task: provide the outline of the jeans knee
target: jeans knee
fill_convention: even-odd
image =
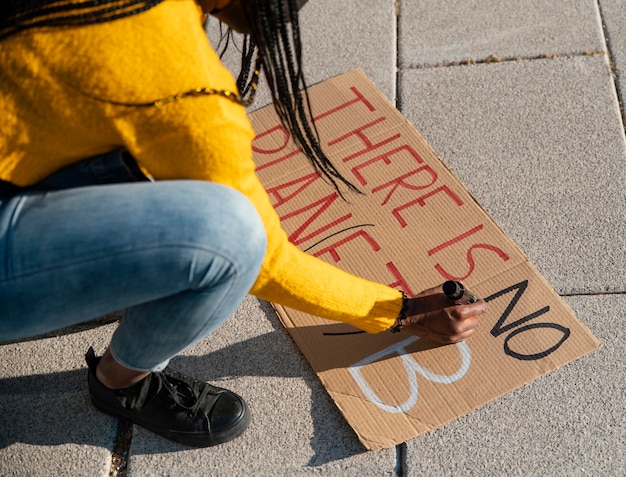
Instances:
[[[233,188],[214,183],[190,182],[188,191],[193,194],[192,189],[200,194],[193,199],[196,206],[192,213],[195,233],[198,234],[196,240],[207,243],[236,263],[241,272],[252,273],[258,273],[266,252],[267,240],[265,227],[256,209],[247,197],[240,192]]]
[[[256,209],[245,195],[235,189],[219,184],[202,181],[174,181],[163,185],[166,197],[162,203],[166,207],[161,212],[167,218],[164,233],[168,238],[164,240],[174,245],[170,251],[173,255],[180,254],[181,263],[191,259],[194,272],[197,277],[202,277],[205,266],[215,270],[219,268],[223,273],[245,275],[247,281],[256,279],[265,255],[267,243],[265,227]],[[204,283],[204,279],[199,278],[199,283]]]
[[[264,259],[267,246],[267,237],[265,227],[256,209],[246,196],[233,189],[229,189],[229,193],[232,197],[229,199],[231,212],[229,220],[233,236],[236,238],[234,246],[237,250],[240,257],[247,257],[246,261],[257,273]]]

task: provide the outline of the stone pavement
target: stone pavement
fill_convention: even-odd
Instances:
[[[429,0],[310,0],[301,12],[307,77],[311,84],[359,66],[417,128],[417,129],[602,343],[601,349],[527,385],[447,425],[390,450],[365,452],[267,304],[249,296],[222,329],[172,362],[173,367],[200,378],[223,383],[246,397],[254,414],[250,429],[239,439],[218,447],[199,450],[178,446],[136,427],[131,435],[116,420],[95,411],[88,402],[83,355],[89,343],[101,353],[110,338],[114,323],[41,339],[0,346],[0,476],[214,476],[379,476],[518,476],[626,476],[626,370],[624,320],[626,316],[626,147],[622,101],[626,94],[626,3],[622,0],[520,0],[516,2]],[[257,107],[267,102],[267,92],[261,92]],[[216,24],[208,28],[215,39]]]

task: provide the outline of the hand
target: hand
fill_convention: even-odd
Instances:
[[[410,298],[409,297],[406,315],[407,319],[403,321],[403,326],[401,330],[421,337],[442,343],[456,343],[471,337],[479,323],[477,317],[486,311],[486,303],[482,299],[472,304],[466,305],[458,305],[453,302],[443,293],[441,285],[422,292]]]

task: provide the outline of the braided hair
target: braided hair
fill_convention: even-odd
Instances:
[[[271,93],[275,109],[283,125],[317,171],[332,183],[336,190],[342,195],[340,183],[354,191],[359,192],[357,188],[340,174],[321,148],[318,133],[314,123],[302,67],[302,48],[299,25],[298,10],[307,0],[257,0],[241,2],[252,34],[244,38],[241,69],[237,81],[240,97],[253,94],[259,69],[263,70]],[[146,11],[164,0],[0,0],[0,40],[16,33],[30,28],[86,25],[111,21]],[[160,101],[155,101],[148,106],[156,105]],[[123,104],[127,106],[147,106],[141,105]],[[201,89],[199,93],[205,93],[207,89]],[[184,93],[175,96],[188,96]]]
[[[307,88],[302,66],[302,47],[299,24],[298,11],[304,0],[258,0],[254,2],[242,2],[251,32],[253,48],[242,48],[242,66],[238,81],[240,91],[245,90],[245,84],[252,61],[253,51],[257,47],[261,59],[265,77],[268,83],[275,109],[283,125],[291,134],[292,139],[301,149],[317,171],[329,180],[341,195],[340,182],[352,191],[360,192],[355,186],[342,176],[321,148],[318,133],[313,120]]]
[[[164,0],[76,0],[70,1],[48,0],[1,0],[0,5],[0,40],[20,31],[37,27],[71,26],[101,23],[136,14],[150,9]]]

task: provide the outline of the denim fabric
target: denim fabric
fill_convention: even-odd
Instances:
[[[209,334],[231,315],[251,287],[258,274],[266,246],[265,229],[254,208],[243,195],[231,188],[203,181],[165,181],[161,182],[137,182],[76,187],[52,191],[27,191],[0,202],[0,342],[25,338],[83,322],[125,308],[126,314],[112,337],[111,351],[118,362],[126,367],[142,371],[161,371],[172,357]]]
[[[143,181],[149,180],[141,171],[134,159],[127,153],[123,151],[113,151],[97,156],[88,158],[65,167],[31,187],[27,190],[48,191],[94,185]]]

